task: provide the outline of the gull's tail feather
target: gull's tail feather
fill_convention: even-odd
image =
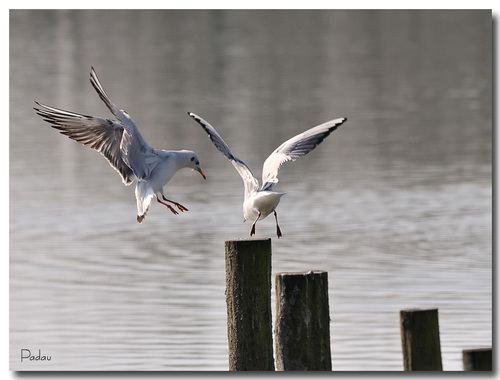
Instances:
[[[144,181],[138,181],[136,187],[135,191],[137,203],[137,222],[142,223],[146,216],[151,204],[155,194],[152,188]]]

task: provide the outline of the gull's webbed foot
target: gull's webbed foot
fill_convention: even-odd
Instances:
[[[275,210],[274,213],[274,214],[276,222],[277,232],[277,236],[278,238],[282,237],[282,234],[278,223],[277,214]]]
[[[251,233],[250,231],[250,236],[253,236],[255,233],[255,226],[261,215],[261,212],[259,212],[257,217],[253,224],[252,223]]]
[[[187,211],[189,211],[186,207],[177,202],[167,199],[163,194],[162,197],[164,200],[173,204],[182,212]]]
[[[163,202],[157,197],[157,201],[165,206],[175,215],[179,214],[178,213],[175,209],[168,204]]]

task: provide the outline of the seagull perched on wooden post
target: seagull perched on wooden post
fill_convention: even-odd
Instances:
[[[215,146],[225,157],[229,159],[244,181],[244,196],[243,209],[244,221],[249,220],[253,221],[250,236],[254,235],[256,222],[265,218],[270,214],[274,213],[278,238],[283,236],[278,223],[276,210],[281,198],[285,193],[273,191],[273,187],[278,183],[278,172],[282,164],[288,161],[294,161],[310,152],[318,145],[333,131],[348,119],[344,118],[334,119],[312,128],[286,141],[273,151],[269,157],[264,162],[262,174],[262,187],[259,187],[259,183],[247,165],[233,154],[229,147],[213,127],[206,121],[194,113],[188,112],[190,116],[202,126]]]

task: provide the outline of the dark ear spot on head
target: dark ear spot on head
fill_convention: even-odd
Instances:
[[[194,161],[196,159],[193,157],[191,157],[191,161]]]

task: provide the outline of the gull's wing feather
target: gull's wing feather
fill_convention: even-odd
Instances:
[[[188,112],[189,117],[190,116],[201,125],[203,129],[207,132],[210,139],[216,147],[225,157],[229,159],[242,178],[245,186],[245,201],[253,192],[258,191],[259,187],[258,181],[253,174],[248,166],[238,158],[232,154],[229,147],[213,127],[206,121],[194,113]]]
[[[122,158],[120,146],[124,129],[122,125],[116,121],[102,118],[84,115],[63,110],[34,102],[39,106],[34,108],[37,114],[39,115],[54,128],[60,131],[60,133],[67,136],[73,140],[89,147],[101,153],[108,161],[113,168],[119,172],[125,185],[130,185],[135,178],[133,172]]]
[[[123,129],[123,134],[120,145],[122,153],[122,158],[127,165],[133,170],[136,177],[141,179],[149,175],[150,168],[145,161],[146,156],[152,157],[156,155],[155,151],[145,140],[142,136],[137,126],[128,113],[121,109],[111,102],[101,84],[93,67],[91,68],[90,79],[91,83],[98,94],[103,101],[110,110],[118,119],[122,123]]]
[[[294,161],[310,152],[326,138],[333,131],[347,120],[346,118],[338,118],[324,123],[308,130],[286,141],[277,148],[266,160],[263,165],[262,182],[262,190],[270,190],[278,181],[278,172],[282,164],[288,161]]]

